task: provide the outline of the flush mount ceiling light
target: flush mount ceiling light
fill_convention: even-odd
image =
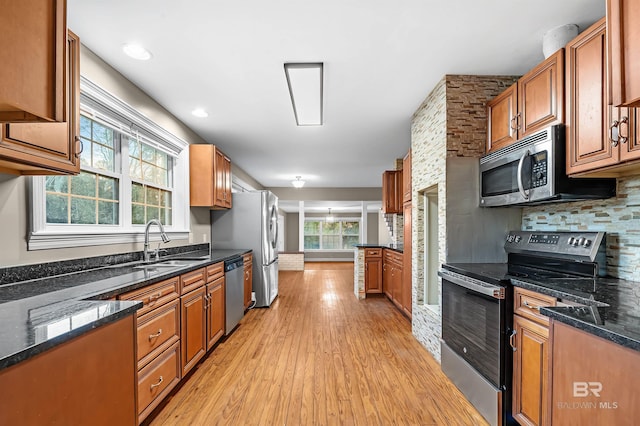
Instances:
[[[149,60],[152,56],[151,52],[150,52],[142,46],[138,44],[132,43],[126,44],[121,47],[125,53],[132,58],[139,60]]]
[[[328,209],[328,214],[326,218],[326,221],[329,222],[334,222],[334,217],[331,213],[331,208]]]
[[[323,124],[323,63],[285,63],[284,67],[291,100],[297,125],[300,126],[318,126]]]
[[[196,108],[190,113],[196,117],[200,118],[204,118],[208,117],[208,114],[204,109],[200,108]]]
[[[301,188],[304,186],[305,182],[304,180],[301,180],[301,176],[296,176],[296,179],[291,182],[294,187],[297,188]]]

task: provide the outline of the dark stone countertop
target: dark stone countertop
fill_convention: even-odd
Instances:
[[[169,268],[152,267],[140,268],[129,257],[116,256],[119,260],[126,259],[128,263],[110,263],[112,256],[83,259],[77,261],[90,269],[64,272],[74,268],[73,261],[53,262],[49,264],[33,265],[0,269],[0,274],[4,280],[0,286],[0,369],[16,364],[94,328],[133,313],[143,305],[139,302],[107,300],[120,294],[233,257],[244,254],[251,250],[202,250],[198,246],[196,251],[175,251],[161,260],[182,259],[184,264]],[[34,276],[41,276],[43,270],[53,275],[10,283],[6,277],[22,278],[30,276],[30,270]],[[104,267],[96,267],[96,263],[103,262]]]
[[[540,283],[528,281],[524,278],[511,278],[512,285],[555,297],[569,304],[577,303],[584,306],[564,306],[541,308],[541,313],[555,320],[572,326],[597,336],[614,342],[628,348],[640,351],[640,283],[608,277],[603,278],[589,279],[562,280],[546,283]]]
[[[382,248],[391,249],[398,252],[403,253],[403,245],[399,244],[358,244],[354,246],[359,249],[372,248]]]

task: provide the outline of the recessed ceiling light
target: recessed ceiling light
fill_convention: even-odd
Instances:
[[[208,117],[208,113],[203,109],[201,108],[197,108],[192,111],[192,115],[199,118],[204,118]]]
[[[126,54],[132,58],[139,60],[149,60],[152,56],[151,52],[150,52],[142,46],[134,43],[133,43],[123,45],[123,50]]]
[[[305,182],[304,180],[301,180],[301,176],[296,176],[296,179],[291,182],[294,187],[297,188],[301,188],[304,186]]]
[[[297,126],[319,126],[323,124],[323,63],[285,63],[284,66],[286,77]]]

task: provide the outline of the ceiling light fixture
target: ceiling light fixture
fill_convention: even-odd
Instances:
[[[334,222],[334,217],[331,213],[331,208],[329,208],[328,211],[328,216],[326,217],[326,221],[329,222]]]
[[[192,111],[192,115],[199,118],[204,118],[208,117],[208,113],[203,109],[201,108],[197,108]]]
[[[139,60],[149,60],[152,56],[151,52],[150,52],[142,46],[134,43],[126,44],[121,47],[125,53],[130,57]]]
[[[297,125],[300,126],[318,126],[323,124],[323,63],[285,63],[284,67],[291,100]]]
[[[301,188],[304,186],[305,182],[304,180],[301,180],[301,176],[296,176],[296,179],[291,182],[294,187],[297,188]]]

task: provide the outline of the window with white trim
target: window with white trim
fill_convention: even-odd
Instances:
[[[329,221],[319,218],[307,218],[304,224],[304,250],[328,250],[332,251],[341,250],[353,250],[354,246],[360,243],[360,220],[344,218],[339,220]]]
[[[80,136],[83,148],[80,155],[81,173],[75,176],[32,177],[32,231],[29,238],[29,250],[35,249],[133,242],[140,241],[146,222],[158,218],[171,238],[189,238],[188,172],[188,144],[165,131],[125,104],[83,78],[81,84],[81,103]]]

